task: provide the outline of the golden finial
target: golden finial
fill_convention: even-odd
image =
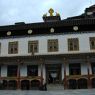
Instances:
[[[53,16],[54,11],[51,7],[48,12],[50,13],[50,16]]]
[[[60,16],[60,14],[56,12],[56,16]]]

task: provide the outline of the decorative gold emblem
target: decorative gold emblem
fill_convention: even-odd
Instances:
[[[73,29],[73,30],[77,31],[78,30],[78,26],[74,26]]]
[[[8,31],[7,34],[8,36],[11,35],[11,31]]]
[[[48,12],[49,12],[50,16],[55,16],[53,15],[54,11],[51,7]],[[57,12],[56,11],[56,16],[60,16],[61,15]],[[43,17],[47,17],[47,13],[46,12],[43,16]]]
[[[52,33],[54,33],[54,28],[51,28],[50,31]]]
[[[30,29],[28,30],[28,34],[32,34],[33,31]]]
[[[50,13],[50,16],[53,16],[54,11],[51,7],[48,12]]]

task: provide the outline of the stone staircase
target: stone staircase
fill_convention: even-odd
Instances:
[[[47,89],[48,91],[61,90],[61,91],[64,90],[64,86],[61,84],[49,84],[47,85]]]

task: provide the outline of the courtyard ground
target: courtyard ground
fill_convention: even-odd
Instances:
[[[37,90],[33,91],[31,90],[27,91],[23,90],[25,91],[17,90],[0,90],[0,95],[95,95],[95,89],[83,89],[85,90],[81,89],[83,90],[64,90],[58,91],[60,90],[56,91],[58,90],[52,91],[35,91]]]

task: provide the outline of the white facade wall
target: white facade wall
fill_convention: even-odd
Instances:
[[[95,33],[82,33],[80,34],[69,34],[57,35],[37,36],[28,37],[12,38],[0,39],[1,46],[1,50],[0,57],[11,56],[27,56],[32,54],[30,53],[29,55],[28,50],[28,41],[31,41],[38,40],[39,44],[39,50],[38,50],[39,52],[34,55],[42,55],[57,54],[63,54],[78,53],[86,53],[95,52],[95,51],[90,50],[89,37],[95,37]],[[68,44],[67,42],[68,38],[78,38],[79,40],[79,51],[68,51]],[[59,50],[56,52],[48,52],[47,49],[47,43],[48,39],[58,39]],[[8,54],[8,44],[9,42],[13,42],[14,41],[18,41],[18,54]],[[87,74],[87,64],[84,64],[86,63],[81,61],[80,60],[81,66],[81,74],[83,75]],[[21,67],[20,72],[21,76],[27,76],[27,67],[28,66],[24,65],[22,66]],[[2,77],[6,77],[7,75],[7,66],[5,65],[4,64],[1,68],[1,75]],[[66,67],[66,75],[69,75],[69,64],[67,64]],[[62,80],[64,77],[64,65],[62,65]],[[39,64],[38,70],[38,74],[40,77],[41,73],[40,66]],[[44,79],[46,75],[45,73],[46,72],[45,70],[45,66],[43,69],[44,74],[43,72]],[[92,72],[90,67],[90,69],[90,75]],[[79,61],[75,61],[74,59],[75,62],[79,62]],[[73,62],[73,61],[69,61],[72,62]],[[54,63],[56,63],[55,61]]]
[[[87,68],[88,68],[86,63],[83,62],[81,65],[81,75],[87,75],[88,73]]]
[[[38,40],[39,44],[39,52],[35,54],[36,56],[36,54],[39,55],[48,55],[52,53],[53,54],[62,54],[77,53],[84,53],[95,52],[90,50],[89,37],[95,37],[95,33],[82,33],[80,34],[67,34],[59,35],[41,36],[24,37],[16,38],[8,38],[0,39],[1,47],[1,52],[0,57],[9,56],[21,56],[26,55],[24,56],[32,55],[28,53],[28,41],[31,41]],[[72,51],[74,52],[68,51],[68,46],[67,39],[69,38],[78,38],[79,40],[79,51]],[[50,39],[58,39],[59,49],[57,52],[48,52],[47,49],[47,40]],[[14,41],[18,41],[18,45],[19,49],[18,50],[18,54],[8,54],[8,44],[9,42],[13,42]]]
[[[66,75],[69,75],[69,64],[66,64]]]
[[[2,65],[1,68],[1,77],[7,77],[7,65]]]
[[[27,76],[27,66],[26,65],[22,65],[20,68],[20,76]]]

